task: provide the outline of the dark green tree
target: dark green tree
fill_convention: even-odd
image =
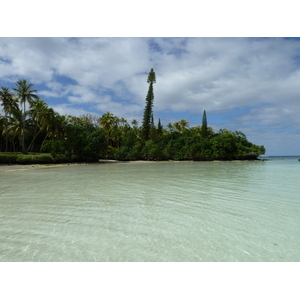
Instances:
[[[208,133],[207,122],[206,111],[204,110],[202,121],[201,134],[202,137],[205,138],[207,137]]]
[[[150,132],[152,124],[153,113],[152,111],[154,96],[153,89],[153,85],[156,81],[156,76],[154,71],[153,68],[150,71],[148,76],[147,83],[149,83],[149,87],[148,92],[146,99],[146,105],[144,111],[143,121],[142,128],[141,137],[144,142],[150,139]]]
[[[161,136],[163,132],[163,128],[161,124],[161,120],[159,118],[157,130],[158,136]]]

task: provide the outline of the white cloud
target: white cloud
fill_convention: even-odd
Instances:
[[[18,79],[27,78],[35,84],[44,84],[46,88],[38,92],[44,98],[54,98],[58,109],[70,114],[73,110],[78,115],[78,105],[82,106],[84,111],[100,114],[110,111],[116,115],[125,117],[142,116],[148,87],[147,76],[150,69],[154,68],[158,81],[154,86],[154,111],[162,116],[165,112],[201,114],[205,108],[208,114],[223,114],[239,109],[248,108],[244,113],[231,118],[236,127],[251,129],[262,126],[266,130],[299,130],[300,68],[299,58],[300,42],[277,38],[265,39],[231,38],[89,38],[0,38],[0,80],[14,83]],[[63,78],[70,78],[65,83]]]
[[[160,105],[162,110],[168,107],[175,110],[182,110],[184,101],[186,110],[191,112],[201,106],[212,112],[222,112],[240,107],[262,103],[277,103],[282,101],[283,92],[288,85],[300,97],[299,91],[295,90],[295,85],[298,74],[297,67],[293,60],[293,55],[297,55],[297,47],[282,40],[265,40],[254,41],[246,39],[191,39],[186,48],[187,52],[184,57],[173,63],[174,57],[167,57],[162,67],[158,68],[158,72],[163,74],[157,84],[157,89],[162,99]]]

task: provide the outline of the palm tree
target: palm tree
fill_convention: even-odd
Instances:
[[[174,131],[175,128],[174,125],[170,122],[170,124],[169,122],[167,126],[169,133],[175,132]]]
[[[23,80],[18,80],[16,84],[17,88],[12,88],[15,90],[18,97],[22,106],[23,103],[23,126],[22,145],[22,152],[26,154],[25,145],[25,130],[26,106],[26,102],[32,103],[33,99],[37,99],[39,97],[33,93],[37,93],[37,90],[33,89],[33,84],[28,84],[26,80],[25,79]]]
[[[112,126],[109,131],[109,137],[112,143],[112,145],[119,149],[120,145],[120,144],[123,134],[121,127],[116,124],[117,125]]]
[[[41,120],[41,125],[46,131],[46,135],[43,141],[41,146],[40,151],[41,152],[45,141],[47,137],[51,137],[53,139],[52,140],[56,137],[60,136],[60,131],[62,123],[63,118],[60,118],[60,115],[57,113],[51,108],[46,107],[44,111],[43,112],[43,116]]]
[[[188,121],[187,121],[183,119],[178,122],[176,122],[173,124],[173,128],[177,130],[178,132],[182,133],[189,125]]]
[[[9,88],[5,87],[2,87],[2,90],[0,90],[0,98],[2,102],[3,110],[5,114],[5,125],[6,139],[5,152],[9,151],[8,150],[8,129],[7,131],[8,123],[8,115],[12,116],[11,115],[14,109],[16,109],[17,105],[17,99],[14,98],[12,93],[11,93]]]
[[[133,119],[131,123],[132,124],[134,128],[138,126],[138,121],[135,119]]]
[[[111,145],[111,143],[113,139],[115,139],[111,136],[115,136],[116,130],[113,128],[119,124],[119,118],[111,113],[109,112],[107,112],[100,117],[99,120],[100,127],[102,127],[106,133],[106,136],[108,144]]]
[[[180,130],[183,131],[190,126],[189,125],[189,124],[187,120],[183,119],[178,122],[180,127]]]
[[[99,123],[102,128],[106,131],[110,131],[109,130],[116,122],[118,118],[111,113],[109,112],[108,112],[104,114],[99,118]]]
[[[33,124],[34,128],[33,138],[27,150],[28,152],[32,150],[34,148],[34,144],[35,140],[37,137],[47,125],[47,121],[46,118],[48,110],[48,106],[44,101],[39,98],[36,98],[38,99],[32,101],[30,106],[31,108],[29,112],[31,116],[31,120]]]
[[[17,109],[13,110],[11,115],[10,117],[10,121],[7,128],[8,135],[10,136],[10,139],[13,146],[13,150],[14,152],[16,151],[15,144],[15,138],[18,137],[18,145],[19,145],[23,135],[24,135],[23,130],[24,130],[23,121],[25,119],[21,110],[18,106]]]
[[[130,126],[125,118],[121,118],[117,121],[119,121],[119,125],[121,128],[122,134],[122,138],[124,137],[126,133],[130,130]]]

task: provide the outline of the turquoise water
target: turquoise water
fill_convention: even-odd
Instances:
[[[44,168],[25,166],[18,169],[0,168],[0,261],[199,261],[300,261],[300,186],[300,161],[254,161],[252,162],[167,162],[147,163],[143,162],[106,164],[75,165]]]

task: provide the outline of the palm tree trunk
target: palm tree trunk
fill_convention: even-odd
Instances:
[[[41,152],[45,141],[48,136],[48,133],[47,133],[41,145],[40,150],[40,154]]]
[[[41,128],[37,133],[37,128],[36,126],[33,138],[27,150],[27,152],[29,152],[33,150],[34,146],[35,140],[39,134],[42,130]]]
[[[25,154],[26,154],[25,145],[25,100],[24,102],[24,108],[23,123],[23,127],[22,142],[22,153]]]
[[[7,114],[6,117],[6,139],[5,152],[9,151],[8,150],[8,125]]]

